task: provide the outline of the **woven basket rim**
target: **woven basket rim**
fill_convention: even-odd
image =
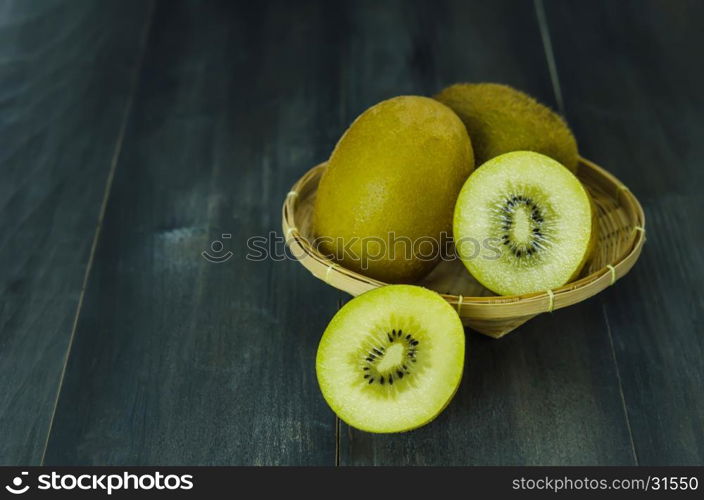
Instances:
[[[584,277],[553,290],[520,295],[475,297],[439,293],[445,300],[456,308],[460,315],[484,319],[512,318],[521,315],[548,312],[575,304],[604,290],[627,273],[633,266],[639,256],[645,241],[645,215],[639,201],[626,186],[611,173],[591,161],[580,157],[580,168],[585,169],[616,192],[633,222],[632,227],[635,234],[632,243],[615,262]],[[328,162],[323,162],[310,169],[294,184],[285,199],[282,209],[282,224],[286,242],[293,254],[314,276],[339,289],[355,295],[387,284],[346,268],[322,255],[298,230],[295,218],[295,210],[299,197],[312,189],[309,185],[311,179],[321,174]]]

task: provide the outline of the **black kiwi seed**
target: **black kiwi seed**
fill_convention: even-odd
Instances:
[[[527,256],[532,256],[537,253],[542,249],[540,242],[546,240],[542,227],[544,220],[543,214],[537,203],[530,197],[525,195],[515,194],[507,198],[503,206],[499,209],[498,218],[499,225],[504,234],[501,235],[501,241],[515,257],[520,258]],[[530,213],[529,217],[532,223],[531,236],[530,241],[522,243],[512,241],[509,233],[513,226],[513,214],[517,206],[524,206]]]
[[[363,380],[366,380],[368,384],[373,384],[376,380],[382,385],[393,385],[395,380],[400,380],[406,375],[410,375],[409,367],[405,364],[401,364],[401,367],[394,368],[393,372],[382,375],[373,368],[377,362],[383,358],[386,352],[386,348],[397,342],[405,342],[407,348],[405,356],[416,364],[416,360],[417,346],[421,343],[412,334],[408,333],[404,335],[402,330],[393,329],[385,334],[390,344],[379,345],[373,346],[365,355],[366,365],[362,366],[363,374]]]

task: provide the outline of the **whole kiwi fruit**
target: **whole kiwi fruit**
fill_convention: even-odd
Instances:
[[[492,83],[459,83],[448,87],[433,97],[456,112],[465,125],[471,139],[477,166],[495,157],[508,152],[521,150],[538,152],[556,160],[573,172],[577,171],[578,159],[577,143],[574,136],[563,119],[553,111],[526,94],[507,85]]]
[[[447,107],[434,99],[417,96],[400,96],[383,101],[366,110],[349,127],[335,147],[319,185],[314,206],[313,227],[319,249],[350,269],[382,281],[392,283],[414,282],[430,271],[436,264],[442,235],[451,233],[453,208],[460,189],[474,167],[473,150],[466,130],[460,119]]]

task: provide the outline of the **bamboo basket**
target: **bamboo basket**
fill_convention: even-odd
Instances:
[[[640,255],[645,239],[645,217],[640,203],[624,184],[604,169],[581,157],[577,175],[592,195],[597,208],[599,223],[598,243],[593,255],[578,278],[562,287],[544,292],[512,296],[496,296],[473,279],[460,260],[441,261],[431,273],[418,284],[439,292],[456,310],[465,325],[491,337],[500,338],[536,315],[576,304],[611,286],[631,269]],[[387,284],[345,268],[322,255],[312,244],[312,215],[315,196],[318,184],[327,164],[323,163],[311,169],[293,185],[283,204],[283,229],[291,254],[317,278],[354,296]]]

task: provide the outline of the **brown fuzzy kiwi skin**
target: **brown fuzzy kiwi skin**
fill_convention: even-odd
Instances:
[[[438,243],[443,235],[451,232],[454,203],[461,187],[474,168],[473,150],[464,125],[453,111],[438,101],[421,96],[398,96],[376,104],[358,116],[337,143],[318,187],[313,215],[313,232],[320,242],[319,249],[347,268],[387,283],[413,283],[435,268],[438,259],[406,258],[407,243],[429,239]],[[395,246],[373,242],[389,243],[392,233],[396,242]],[[348,242],[350,252],[341,252]],[[369,254],[378,257],[366,259]],[[348,255],[361,257],[356,260]]]
[[[546,106],[540,103],[528,95],[507,85],[492,83],[460,83],[449,86],[433,97],[450,108],[458,115],[465,125],[473,145],[476,163],[478,166],[492,158],[511,151],[526,150],[541,153],[560,162],[572,172],[576,171],[578,163],[578,153],[576,140],[563,118]]]

